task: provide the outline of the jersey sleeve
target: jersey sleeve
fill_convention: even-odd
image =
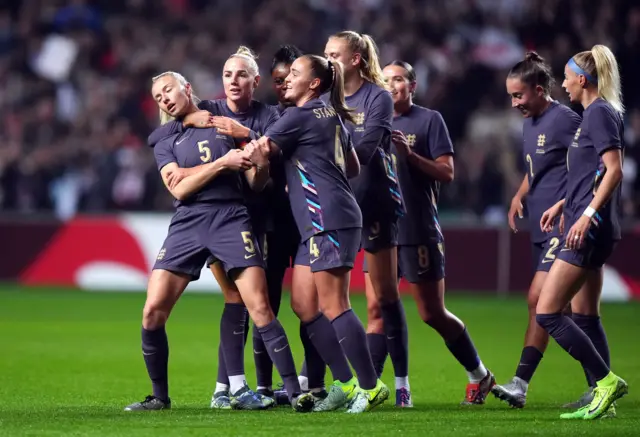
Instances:
[[[390,94],[387,91],[379,93],[372,101],[369,109],[365,117],[365,130],[359,142],[354,145],[360,161],[365,164],[369,163],[383,139],[391,133],[393,117],[393,101]]]
[[[220,112],[219,107],[213,100],[203,100],[198,104],[198,108],[202,110],[205,110],[209,112],[214,116],[220,116],[224,115]]]
[[[276,108],[274,107],[268,107],[268,108],[265,125],[263,129],[265,133],[269,128],[271,126],[280,118],[280,114]]]
[[[595,150],[601,155],[608,150],[613,148],[622,149],[622,141],[618,121],[615,112],[603,106],[596,106],[588,116],[589,130],[589,134],[594,144]]]
[[[155,147],[155,145],[159,143],[166,138],[177,133],[183,132],[183,127],[182,122],[177,120],[173,120],[160,126],[153,131],[148,137],[147,144],[151,147]]]
[[[177,162],[176,158],[173,152],[173,138],[168,138],[161,141],[154,146],[154,155],[156,160],[158,171],[168,164],[173,162]]]
[[[294,151],[298,144],[298,140],[301,133],[301,121],[297,115],[298,113],[297,108],[292,108],[287,111],[268,128],[265,134],[269,139],[279,147],[284,155],[290,155]]]
[[[581,123],[581,117],[571,110],[561,112],[556,123],[553,125],[558,127],[558,142],[559,146],[565,149],[568,149],[573,141],[575,134]]]
[[[439,112],[434,111],[432,120],[429,127],[428,134],[428,142],[427,140],[430,155],[434,160],[443,155],[454,155],[454,150],[448,129],[442,116]]]

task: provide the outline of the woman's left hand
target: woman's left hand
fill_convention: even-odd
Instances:
[[[583,247],[585,241],[588,236],[588,234],[591,224],[591,219],[583,214],[571,228],[568,233],[566,239],[565,246],[572,250],[577,250]]]
[[[228,117],[218,116],[213,116],[211,119],[213,126],[216,127],[219,132],[224,135],[228,135],[234,138],[243,138],[241,139],[249,138],[251,130],[239,123],[239,122]]]

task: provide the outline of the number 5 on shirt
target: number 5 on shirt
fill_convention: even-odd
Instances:
[[[255,252],[255,248],[252,236],[252,233],[249,231],[244,231],[240,233],[245,244],[245,250],[250,254],[254,254]]]
[[[200,158],[203,163],[208,163],[211,159],[211,151],[207,144],[209,144],[209,140],[205,140],[197,143],[200,153],[204,154]]]

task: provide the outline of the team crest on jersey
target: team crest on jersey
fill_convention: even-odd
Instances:
[[[546,135],[544,134],[540,134],[537,139],[537,143],[536,154],[544,154],[545,152],[544,148],[546,140]]]
[[[578,147],[578,140],[581,132],[581,128],[578,128],[574,136],[573,140],[571,144],[572,147]]]
[[[166,248],[162,248],[159,253],[157,257],[157,260],[161,260],[165,257],[166,253]]]
[[[356,125],[360,125],[364,124],[365,118],[365,113],[363,112],[359,113],[355,113],[354,116],[354,120]]]
[[[409,134],[407,135],[406,136],[408,145],[412,148],[415,144],[416,140],[416,135],[414,134]]]

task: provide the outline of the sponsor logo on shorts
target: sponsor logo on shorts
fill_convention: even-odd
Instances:
[[[254,253],[250,255],[246,255],[245,253],[244,257],[245,259],[249,259],[255,256],[256,254]]]

